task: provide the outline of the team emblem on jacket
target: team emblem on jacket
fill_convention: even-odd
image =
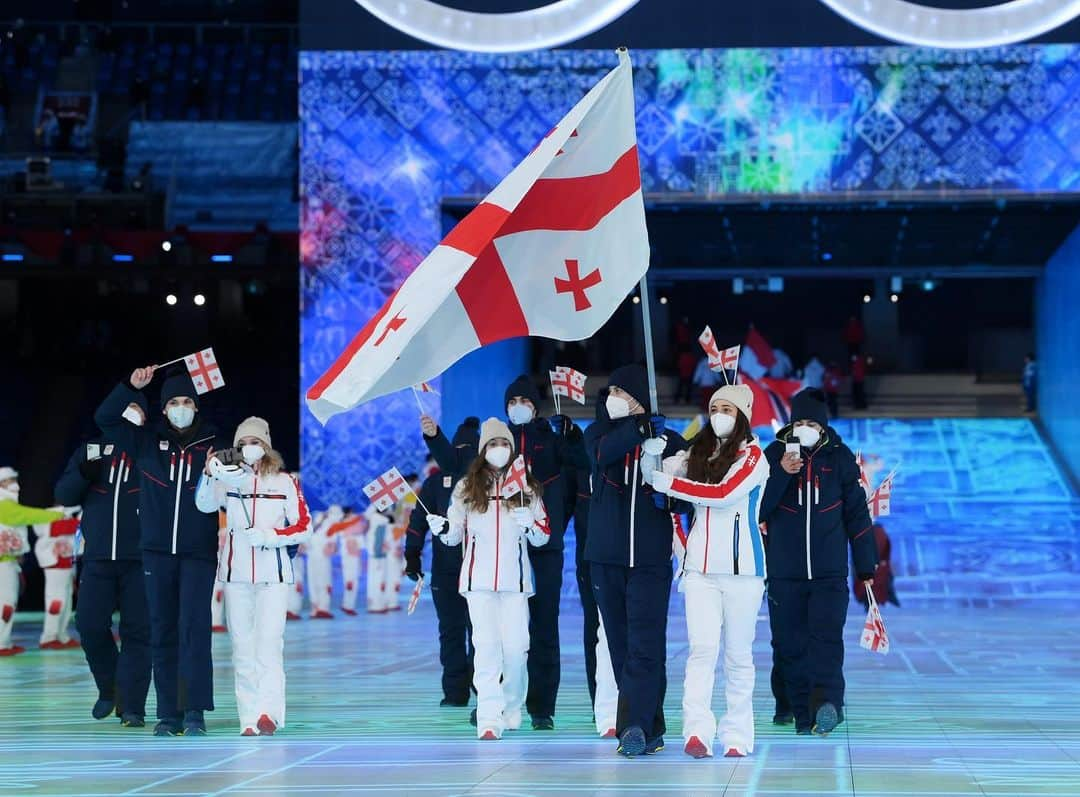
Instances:
[[[100,445],[96,443],[92,443],[86,445],[86,457],[89,462],[100,457]]]
[[[114,450],[114,444],[107,444],[104,449],[104,455],[111,455]]]
[[[160,440],[159,443],[159,451],[167,451],[169,448],[169,442],[166,440]]]
[[[452,485],[452,476],[443,476],[443,488],[450,488]]]

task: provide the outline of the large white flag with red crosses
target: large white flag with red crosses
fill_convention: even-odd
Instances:
[[[597,83],[539,144],[420,264],[307,392],[308,407],[321,422],[359,404],[431,379],[472,350],[503,339],[529,335],[570,341],[590,337],[604,324],[647,271],[649,251],[636,143],[633,89],[629,56],[622,50],[618,66]]]
[[[191,378],[197,394],[201,395],[224,386],[224,380],[212,348],[210,348],[188,355],[183,359]]]

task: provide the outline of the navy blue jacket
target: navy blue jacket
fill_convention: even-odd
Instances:
[[[139,500],[140,480],[132,451],[117,443],[115,437],[101,436],[90,439],[73,453],[54,489],[56,501],[65,506],[82,505],[81,529],[85,543],[84,558],[88,560],[140,560]]]
[[[423,505],[417,503],[410,515],[405,545],[406,551],[422,552],[429,530],[425,506],[434,514],[446,517],[450,503],[454,482],[453,477],[436,470],[426,478],[418,494]],[[432,572],[435,577],[450,577],[455,584],[460,573],[463,557],[462,547],[457,545],[449,546],[437,539],[432,544]]]
[[[819,578],[846,578],[848,574],[848,550],[850,546],[857,574],[872,574],[878,559],[865,492],[859,481],[859,470],[854,456],[833,428],[827,427],[822,440],[812,451],[802,449],[804,466],[798,475],[787,474],[780,465],[788,441],[797,442],[788,426],[778,432],[777,439],[766,448],[765,454],[770,466],[770,476],[763,496],[760,519],[767,524],[766,555],[769,578],[805,580]]]
[[[216,513],[203,513],[195,507],[194,495],[210,448],[221,449],[229,443],[217,439],[217,430],[198,413],[192,426],[182,434],[173,428],[159,415],[157,421],[151,420],[143,427],[137,427],[122,419],[122,413],[138,394],[128,383],[120,383],[105,399],[95,414],[95,421],[100,428],[119,442],[126,450],[133,451],[141,480],[139,511],[142,550],[210,560],[217,559],[218,521]]]
[[[585,431],[585,447],[592,460],[592,492],[585,557],[590,562],[634,567],[670,563],[672,555],[673,521],[667,496],[661,496],[663,507],[658,507],[654,499],[657,494],[650,485],[643,485],[639,467],[640,447],[644,439],[637,428],[640,417],[633,416],[612,421],[600,418]],[[669,432],[663,458],[686,448],[686,442],[677,434]]]

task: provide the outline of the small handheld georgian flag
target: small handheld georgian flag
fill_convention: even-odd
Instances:
[[[868,611],[860,641],[860,647],[883,655],[889,653],[890,645],[888,636],[879,607],[869,584],[866,583],[866,590],[868,601]]]
[[[420,575],[410,598],[407,609],[407,615],[412,615],[417,607],[419,600],[425,581],[423,575]]]
[[[566,396],[580,404],[586,404],[585,385],[587,377],[583,374],[571,368],[558,365],[554,371],[549,372],[553,393],[560,396]]]
[[[737,370],[738,368],[741,346],[737,345],[722,351],[720,355],[720,363],[722,370]]]
[[[525,490],[527,477],[527,468],[523,456],[519,455],[512,464],[508,472],[500,493],[502,497],[507,499],[517,495]]]
[[[364,487],[363,491],[378,511],[387,511],[410,490],[409,486],[395,466]]]
[[[865,463],[860,451],[856,453],[856,463],[859,469],[859,482],[868,498],[868,502],[871,498],[872,494],[870,479]]]
[[[877,518],[889,516],[891,511],[891,503],[892,477],[891,475],[881,483],[868,502],[870,513],[873,518]]]
[[[722,356],[714,337],[710,327],[706,326],[699,337],[699,343],[707,355],[710,369],[716,371],[722,369]]]
[[[428,393],[436,395],[441,395],[427,382],[422,382],[415,386],[415,389],[422,393]]]
[[[224,380],[212,348],[209,348],[189,355],[184,358],[184,362],[190,375],[197,394],[201,395],[224,386]]]

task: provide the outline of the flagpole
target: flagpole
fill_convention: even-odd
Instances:
[[[411,389],[421,414],[422,415],[427,414],[425,409],[420,399],[419,394],[415,386],[411,386]]]
[[[641,301],[643,327],[648,381],[649,397],[651,405],[650,411],[653,415],[659,412],[656,374],[653,343],[650,305],[646,270],[640,281],[639,286]]]

